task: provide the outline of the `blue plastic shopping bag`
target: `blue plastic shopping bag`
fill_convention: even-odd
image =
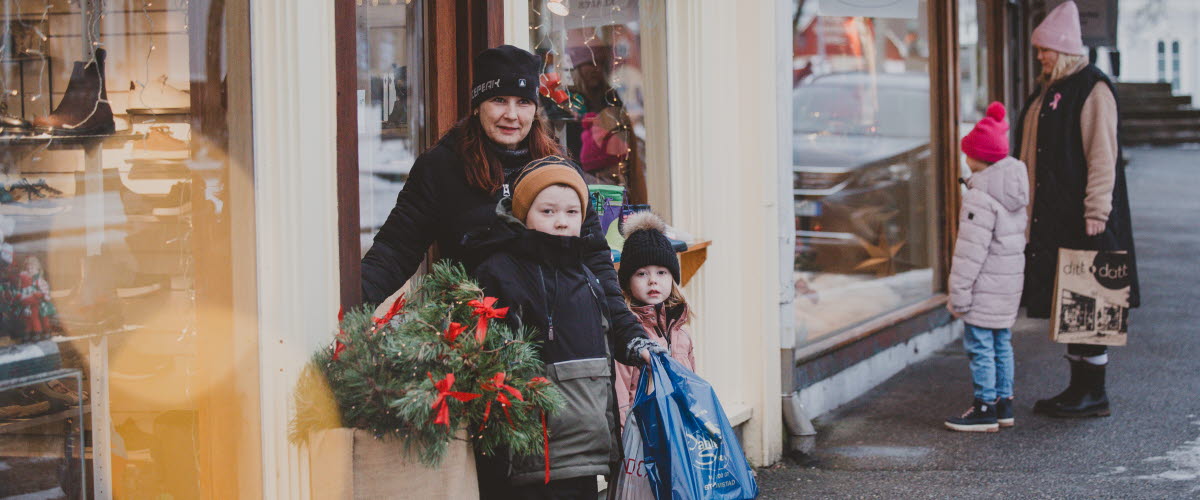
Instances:
[[[658,500],[739,500],[756,498],[758,490],[753,474],[712,386],[666,354],[655,354],[640,379],[633,407],[643,439],[644,466]]]

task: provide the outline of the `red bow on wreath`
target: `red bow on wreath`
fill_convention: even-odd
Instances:
[[[490,319],[502,319],[506,317],[509,307],[499,308],[492,308],[498,299],[494,297],[485,297],[482,302],[478,300],[472,300],[467,304],[474,308],[473,314],[478,317],[478,321],[476,329],[476,340],[482,345],[486,335],[488,324]]]
[[[447,374],[441,381],[433,381],[431,373],[427,372],[427,376],[434,382],[434,387],[437,392],[437,395],[431,406],[435,411],[434,425],[441,424],[449,427],[449,403],[448,398],[453,398],[463,402],[470,401],[481,396],[480,394],[450,391],[456,376],[452,373]]]
[[[443,333],[444,338],[447,343],[453,345],[458,336],[466,330],[466,326],[455,322],[451,322]]]
[[[332,361],[338,361],[341,353],[347,349],[347,345],[341,342],[341,340],[335,340],[335,345],[332,357]]]
[[[406,304],[404,294],[401,294],[393,303],[385,315],[381,318],[372,318],[376,329],[389,322],[394,316],[400,312]]]
[[[494,391],[497,393],[495,401],[500,403],[503,410],[510,424],[512,423],[508,408],[512,402],[504,392],[506,391],[518,400],[524,401],[523,396],[519,390],[512,386],[505,384],[506,373],[500,372],[494,375],[490,380],[482,384],[482,389],[486,391]],[[481,432],[489,417],[492,403],[490,400],[486,405],[480,429]]]
[[[562,89],[558,88],[561,82],[560,76],[556,73],[540,74],[539,94],[550,99],[559,104],[566,102],[569,98],[569,94]]]

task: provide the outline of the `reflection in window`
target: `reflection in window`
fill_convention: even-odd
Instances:
[[[253,172],[251,166],[249,48],[245,2],[97,0],[64,1],[6,0],[0,14],[0,303],[0,497],[79,498],[80,493],[111,498],[231,498],[241,482],[259,480],[260,461],[247,428],[257,421],[258,378],[243,376],[257,357],[257,332],[238,330],[234,297],[254,296]]]
[[[923,0],[917,19],[818,16],[817,2],[800,0],[795,3],[793,41],[793,167],[796,240],[794,274],[797,296],[796,320],[803,343],[814,340],[931,296],[937,233],[935,223],[937,185],[930,153],[930,90],[927,3]]]
[[[665,100],[665,33],[661,21],[661,3],[649,0],[620,0],[604,2],[572,2],[530,0],[530,48],[546,62],[541,89],[542,105],[560,140],[581,165],[588,183],[625,186],[629,202],[635,204],[654,204],[653,210],[663,213],[668,209],[669,178],[666,161]]]
[[[359,167],[360,239],[364,256],[372,244],[374,235],[382,226],[395,203],[397,194],[403,186],[417,154],[424,146],[421,141],[425,123],[422,97],[424,93],[422,35],[424,0],[402,2],[358,2],[356,13],[357,20]]]

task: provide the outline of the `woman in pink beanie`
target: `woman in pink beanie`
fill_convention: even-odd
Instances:
[[[1074,2],[1066,1],[1050,12],[1031,35],[1043,70],[1017,124],[1015,156],[1027,165],[1032,194],[1022,303],[1029,318],[1050,318],[1058,248],[1128,251],[1131,265],[1131,308],[1140,304],[1129,204],[1118,136],[1118,114],[1113,83],[1101,70],[1088,63],[1080,32],[1079,12]],[[1108,416],[1110,411],[1105,385],[1108,358],[1105,346],[1069,344],[1066,351],[1071,373],[1069,385],[1061,394],[1036,402],[1033,411],[1060,417]]]
[[[995,432],[1001,427],[1011,427],[1015,423],[1012,410],[1014,367],[1011,328],[1017,316],[1023,283],[1025,235],[1029,186],[1025,165],[1009,155],[1008,127],[1004,105],[995,101],[989,105],[985,117],[960,141],[972,174],[967,181],[968,189],[963,198],[949,284],[950,298],[947,307],[954,316],[965,321],[963,339],[974,387],[974,399],[971,407],[960,416],[947,419],[944,424],[952,430],[974,432]]]

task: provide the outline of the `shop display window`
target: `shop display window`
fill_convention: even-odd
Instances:
[[[424,24],[424,0],[359,2],[356,6],[357,94],[360,223],[359,234],[362,256],[370,249],[374,237],[386,220],[417,156],[435,141],[437,137],[429,137],[425,119]]]
[[[959,64],[960,74],[959,132],[960,138],[970,132],[976,123],[983,118],[990,100],[988,66],[989,58],[985,17],[989,11],[986,0],[959,0],[958,13]],[[965,162],[965,155],[959,154],[960,176],[969,177],[970,171]],[[961,186],[964,192],[966,186]]]
[[[884,7],[859,6],[860,2],[822,2],[797,0],[793,14],[793,144],[792,167],[794,195],[796,320],[799,344],[809,343],[930,297],[936,288],[933,266],[937,263],[939,187],[931,145],[928,0],[923,0],[909,13],[898,7],[907,1]],[[827,4],[845,4],[836,15],[824,15]]]
[[[669,219],[670,201],[670,176],[667,161],[666,94],[666,33],[664,3],[660,0],[529,0],[529,49],[543,58],[544,66],[540,89],[542,107],[564,147],[582,165],[587,183],[623,186],[625,190],[625,202],[634,205],[649,205],[652,210]]]
[[[250,144],[249,3],[243,0],[0,0],[0,498],[237,498],[240,484],[259,482],[257,338],[255,314],[253,175]]]

